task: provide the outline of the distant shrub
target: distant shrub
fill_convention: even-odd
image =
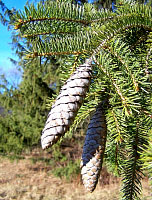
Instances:
[[[52,171],[53,175],[57,177],[64,178],[69,181],[71,181],[71,178],[76,177],[76,174],[77,176],[80,172],[80,160],[76,160],[74,161],[69,161],[66,166],[56,168],[53,170]]]

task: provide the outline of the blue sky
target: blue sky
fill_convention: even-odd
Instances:
[[[9,61],[9,58],[12,58],[17,60],[17,57],[16,57],[14,52],[12,51],[10,43],[11,43],[11,32],[7,30],[7,27],[4,27],[0,22],[0,74],[5,74],[6,77],[10,82],[15,84],[15,85],[20,81],[20,77],[21,77],[18,71],[14,65]],[[8,9],[14,8],[23,10],[24,8],[25,3],[26,5],[27,0],[2,0],[3,3],[5,3],[6,7],[10,8]],[[31,2],[33,1],[28,1]]]

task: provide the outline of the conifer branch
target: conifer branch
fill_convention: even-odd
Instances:
[[[115,114],[113,109],[112,108],[112,113],[115,123],[116,129],[118,134],[116,138],[115,139],[118,144],[120,142],[121,144],[122,138],[121,131],[119,123],[116,115]]]
[[[35,58],[39,56],[41,57],[44,56],[45,57],[46,56],[61,55],[79,55],[83,53],[84,52],[55,52],[41,53],[34,52],[33,54],[28,54],[27,53],[26,58]]]
[[[125,97],[123,95],[120,89],[116,83],[115,81],[110,74],[110,72],[109,74],[107,70],[105,70],[105,69],[95,58],[94,61],[101,69],[104,73],[108,76],[116,90],[116,91],[120,97],[122,102],[122,103],[126,109],[126,110],[129,116],[131,114],[131,110],[130,112],[129,106],[127,102]]]
[[[32,34],[28,35],[28,34],[21,36],[24,38],[35,38],[36,36],[40,36],[53,34],[53,32],[49,31],[51,32],[44,32]],[[67,34],[72,35],[75,33],[73,32],[58,32],[58,35],[62,34],[61,35],[63,34]]]
[[[73,19],[67,18],[49,17],[51,18],[44,17],[46,18],[32,18],[34,19],[30,18],[29,20],[25,20],[19,19],[17,24],[15,25],[14,29],[21,29],[22,25],[23,25],[35,22],[48,21],[54,21],[52,20],[59,21],[68,22],[79,23],[85,25],[89,25],[90,23],[90,21],[84,20]]]
[[[133,133],[129,135],[130,140],[128,144],[129,148],[128,152],[129,154],[128,158],[125,163],[124,171],[122,175],[123,175],[123,180],[122,180],[124,184],[122,190],[124,194],[123,196],[125,200],[132,200],[138,197],[140,200],[139,195],[141,192],[141,181],[142,177],[141,168],[140,154],[139,154],[141,151],[141,147],[144,143],[145,139],[144,138],[139,132],[139,123],[140,123],[137,119],[136,124],[136,128],[134,127]]]
[[[125,65],[125,67],[131,78],[132,79],[135,90],[137,93],[139,90],[139,86],[136,80],[135,79],[134,75],[133,74],[129,68],[129,67],[125,60],[123,60],[123,58],[119,55],[118,54],[116,51],[111,49],[110,46],[107,46],[106,49],[110,51],[109,52],[117,58],[124,67]]]

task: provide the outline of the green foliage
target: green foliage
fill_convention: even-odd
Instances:
[[[132,119],[130,119],[129,124],[129,132],[126,144],[127,153],[125,162],[124,163],[124,168],[122,173],[124,186],[125,185],[129,186],[127,187],[123,187],[124,197],[124,199],[135,199],[138,197],[138,193],[136,192],[137,190],[140,194],[141,187],[141,183],[140,180],[142,179],[142,175],[143,176],[141,167],[142,163],[140,159],[140,155],[144,146],[147,142],[146,138],[147,134],[148,127],[143,129],[143,121],[141,121],[142,117],[143,116],[139,116],[135,119],[137,120],[133,120],[134,124],[132,123]]]
[[[108,10],[99,10],[94,6],[86,3],[83,5],[76,5],[69,2],[55,1],[46,1],[44,4],[40,2],[37,6],[31,4],[26,7],[24,12],[16,12],[12,19],[12,25],[18,30],[17,35],[25,37],[29,44],[25,44],[25,50],[24,54],[27,60],[34,61],[37,57],[48,60],[53,57],[59,60],[59,67],[56,73],[60,73],[61,81],[58,80],[59,86],[63,84],[77,66],[85,61],[86,58],[92,58],[93,69],[92,78],[89,91],[75,119],[74,123],[69,132],[75,131],[79,124],[88,118],[92,113],[96,105],[101,101],[108,100],[106,113],[108,129],[106,156],[106,162],[111,165],[115,172],[121,175],[123,184],[122,189],[123,195],[122,199],[127,200],[140,199],[142,172],[142,168],[145,161],[149,167],[149,156],[142,161],[140,159],[145,147],[149,150],[150,146],[146,146],[149,144],[148,132],[152,124],[151,118],[152,108],[152,98],[151,94],[152,88],[152,78],[151,73],[152,69],[151,60],[152,32],[152,10],[149,4],[136,3],[135,1],[124,0],[118,1],[115,7],[115,12]],[[42,90],[37,94],[36,82],[33,83],[31,92],[33,95],[24,110],[32,116],[38,116],[35,105],[39,105],[38,108],[43,108],[47,98],[42,98],[42,103],[31,103],[36,101]],[[67,166],[62,168],[56,169],[54,173],[59,176],[66,175],[68,178],[72,172],[77,172],[77,166],[70,161]],[[33,82],[36,69],[34,67],[31,73]],[[55,155],[57,159],[62,156],[58,150]],[[44,73],[45,65],[41,65],[40,68]],[[33,133],[34,128],[29,130]],[[45,81],[45,76],[41,79]],[[47,74],[46,70],[43,75]],[[42,96],[48,96],[48,94]]]
[[[144,163],[143,168],[147,170],[148,170],[150,183],[152,186],[152,129],[150,129],[148,137],[149,137],[149,141],[147,145],[145,146],[144,147],[144,151],[142,153],[141,161]]]
[[[4,107],[5,111],[4,116],[0,116],[0,152],[10,152],[19,153],[26,149],[31,147],[36,146],[40,143],[40,134],[42,130],[45,118],[47,114],[46,103],[47,98],[52,96],[53,90],[49,87],[48,74],[45,77],[45,67],[42,69],[39,64],[36,65],[31,63],[30,67],[28,66],[24,67],[24,71],[22,80],[20,84],[17,89],[12,88],[11,90],[6,88],[10,86],[5,85],[6,81],[3,85],[3,91],[0,97],[1,106]]]
[[[72,181],[73,178],[77,176],[80,172],[80,160],[77,160],[73,161],[69,161],[66,166],[56,168],[53,170],[52,171],[53,174],[58,177],[63,178],[63,176],[66,180],[70,181],[68,180]]]
[[[57,144],[53,146],[52,151],[53,149],[52,153],[53,155],[53,159],[56,161],[64,162],[67,161],[67,158],[61,151],[60,143],[57,143]]]

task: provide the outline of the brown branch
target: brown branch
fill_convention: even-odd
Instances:
[[[42,33],[38,33],[31,35],[27,35],[29,34],[21,36],[26,38],[30,37],[33,37],[43,35],[55,34],[53,33],[57,34],[56,32],[52,33],[54,32],[44,32]],[[69,34],[71,35],[75,33],[73,32],[58,32],[58,34]]]
[[[35,52],[32,54],[27,54],[26,57],[29,58],[34,58],[40,56],[40,57],[45,56],[61,55],[78,55],[84,52],[80,52],[72,51],[74,52],[70,51],[72,52],[55,52],[41,53]]]
[[[51,17],[49,18],[46,17],[42,18],[32,18],[34,19],[30,18],[29,20],[25,20],[19,19],[18,22],[18,26],[20,27],[25,24],[38,21],[44,21],[49,20],[50,21],[55,20],[59,21],[72,22],[78,23],[82,24],[87,25],[91,23],[91,21],[83,20],[73,19],[63,18]]]

